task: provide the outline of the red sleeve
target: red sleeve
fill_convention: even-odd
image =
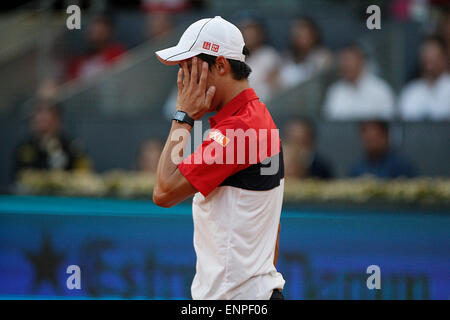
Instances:
[[[248,128],[242,121],[233,121],[221,125],[211,130],[208,136],[194,153],[185,158],[178,166],[181,173],[194,187],[206,197],[210,193],[224,181],[228,177],[250,166],[253,162],[246,156],[244,161],[238,160],[237,153],[244,152],[243,148],[247,149],[249,144],[257,142],[251,138],[247,138],[247,142],[243,145],[237,141],[241,131],[235,131],[240,128],[244,133]],[[230,130],[233,130],[234,134],[230,134]]]

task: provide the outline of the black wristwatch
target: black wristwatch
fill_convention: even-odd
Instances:
[[[173,118],[171,119],[177,121],[177,122],[186,123],[190,125],[192,128],[194,125],[194,119],[191,118],[187,113],[183,111],[177,110],[174,114]]]

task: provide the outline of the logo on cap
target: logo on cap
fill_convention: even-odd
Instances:
[[[215,44],[213,44],[211,50],[214,52],[218,52],[219,48],[219,45]]]
[[[211,44],[212,43],[208,42],[204,41],[203,44],[203,49],[210,50]]]
[[[209,50],[217,53],[219,50],[219,45],[217,44],[212,44],[211,46],[211,42],[204,41],[203,44],[203,49]]]

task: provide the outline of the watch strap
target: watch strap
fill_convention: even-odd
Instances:
[[[194,119],[190,117],[187,113],[183,111],[177,110],[174,114],[172,120],[174,120],[178,122],[186,123],[190,125],[192,128],[194,125]]]

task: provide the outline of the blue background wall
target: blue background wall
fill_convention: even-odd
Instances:
[[[193,249],[193,229],[190,204],[182,204],[170,209],[162,209],[146,201],[36,197],[0,196],[0,298],[53,298],[57,297],[100,298],[190,298],[190,285],[195,272],[195,253]],[[283,210],[278,269],[286,279],[285,296],[290,299],[448,299],[450,295],[450,216],[428,212],[404,212],[385,210],[369,211],[365,210],[309,209]],[[81,290],[67,290],[66,285],[66,267],[73,264],[81,267]],[[368,290],[366,286],[366,267],[374,264],[381,267],[381,290]]]

